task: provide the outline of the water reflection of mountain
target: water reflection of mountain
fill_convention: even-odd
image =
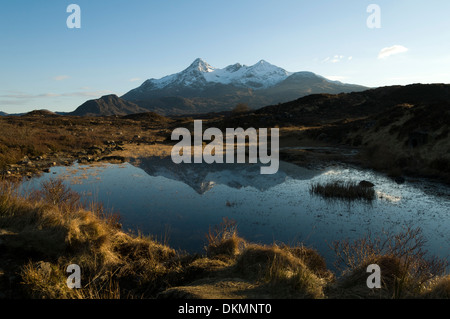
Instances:
[[[278,173],[271,175],[264,175],[260,174],[260,168],[261,164],[208,164],[204,163],[200,164],[174,164],[170,157],[162,158],[154,157],[142,158],[130,161],[131,164],[142,169],[151,176],[161,176],[187,184],[200,194],[205,193],[216,185],[226,185],[230,187],[239,189],[243,187],[253,187],[259,190],[264,191],[270,188],[283,183],[289,179],[305,180],[310,179],[317,175],[319,172],[300,167],[286,162],[280,161]]]

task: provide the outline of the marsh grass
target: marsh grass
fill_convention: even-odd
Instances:
[[[191,291],[193,296],[203,298],[216,297],[282,298],[449,298],[450,278],[445,273],[445,263],[438,259],[428,259],[423,248],[425,241],[419,230],[409,228],[401,234],[388,234],[387,239],[367,237],[353,242],[345,241],[335,242],[333,246],[342,275],[337,276],[327,268],[324,258],[314,249],[300,245],[271,244],[267,245],[248,243],[238,235],[236,222],[227,218],[207,233],[206,256],[197,254],[192,255],[173,250],[165,243],[160,243],[149,236],[128,234],[122,231],[116,220],[99,205],[86,206],[81,203],[78,196],[60,180],[53,180],[45,183],[40,191],[24,196],[19,193],[17,185],[10,182],[0,181],[0,235],[2,255],[0,266],[20,274],[20,282],[13,288],[22,291],[25,298],[70,299],[82,299],[155,298],[167,291]],[[379,264],[382,270],[383,289],[374,292],[366,287],[366,266],[373,263]],[[78,264],[82,270],[82,289],[69,289],[66,284],[67,276],[66,269],[69,264]],[[6,287],[0,279],[0,291]]]
[[[324,293],[324,289],[327,284],[332,278],[330,274],[318,271],[310,266],[315,263],[310,261],[316,258],[322,258],[313,250],[309,250],[308,254],[303,246],[294,248],[286,246],[272,245],[262,245],[250,244],[237,259],[235,266],[239,273],[248,278],[253,278],[265,285],[272,291],[276,291],[280,298],[291,296],[297,298],[307,298],[320,299],[325,297]],[[299,253],[300,249],[304,253]]]
[[[206,235],[207,243],[206,249],[207,255],[211,257],[220,256],[226,256],[233,257],[239,254],[246,245],[245,241],[237,235],[237,223],[233,220],[225,217],[221,223],[210,229]]]
[[[23,265],[17,265],[21,275],[23,286],[16,288],[24,289],[25,293],[34,298],[108,298],[123,297],[136,298],[144,296],[150,296],[166,284],[161,278],[176,269],[178,263],[170,261],[177,256],[174,250],[155,241],[141,236],[132,236],[123,232],[117,225],[115,218],[111,218],[98,206],[94,212],[86,210],[79,201],[79,197],[57,179],[44,183],[43,188],[30,196],[22,197],[16,190],[15,186],[6,182],[0,182],[0,228],[13,235],[2,238],[7,248],[5,252],[19,263],[23,260],[30,260]],[[66,267],[71,264],[78,264],[83,270],[83,289],[69,289],[65,283],[67,278]]]
[[[433,289],[437,282],[444,286],[442,279],[448,266],[447,262],[434,256],[429,256],[428,251],[424,249],[426,240],[422,233],[421,228],[413,228],[408,226],[402,231],[395,234],[387,232],[383,237],[373,237],[369,234],[365,237],[351,242],[347,240],[336,241],[330,246],[336,255],[335,267],[343,273],[339,286],[357,294],[370,295],[366,285],[367,274],[366,270],[369,265],[376,264],[380,266],[382,275],[382,288],[378,293],[384,297],[396,299],[418,297]]]
[[[374,189],[371,187],[366,187],[352,181],[342,182],[344,181],[335,181],[324,184],[318,183],[310,185],[310,193],[313,195],[318,195],[326,199],[337,199],[350,201],[355,200],[373,201],[376,197]]]

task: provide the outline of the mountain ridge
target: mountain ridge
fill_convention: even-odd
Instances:
[[[252,108],[257,109],[268,105],[287,102],[309,94],[320,93],[346,93],[356,91],[362,91],[369,88],[363,86],[332,81],[314,73],[305,71],[297,72],[289,72],[262,59],[251,67],[237,63],[221,69],[213,67],[199,57],[187,68],[180,72],[157,79],[152,78],[145,81],[138,87],[124,94],[121,98],[136,104],[148,110],[164,115],[192,114],[214,112],[228,111],[232,109],[239,103],[246,103]]]

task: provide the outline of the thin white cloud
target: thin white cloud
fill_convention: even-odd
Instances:
[[[141,78],[132,78],[128,80],[130,81],[128,82],[134,82],[141,81]]]
[[[63,81],[70,78],[70,76],[66,75],[61,75],[53,77],[53,80],[58,81]]]
[[[346,56],[342,55],[335,55],[331,57],[327,57],[321,61],[323,62],[321,63],[338,63],[344,61],[345,58],[346,60]],[[352,58],[351,56],[347,58],[348,61],[352,60]]]
[[[46,104],[50,103],[50,101],[61,101],[58,99],[69,98],[78,98],[84,100],[96,99],[102,96],[111,94],[122,95],[122,94],[113,93],[112,91],[104,90],[100,90],[98,91],[81,91],[62,93],[51,93],[53,92],[38,94],[33,94],[17,91],[10,91],[6,94],[0,95],[0,110],[9,113],[14,113],[17,111],[8,111],[8,109],[3,109],[4,106],[15,107],[20,107],[29,106],[30,103],[36,105],[45,103]]]
[[[337,55],[335,55],[331,61],[333,63],[337,63],[341,61],[341,57]]]
[[[20,106],[24,104],[23,100],[0,100],[0,105],[6,106],[15,105]],[[2,111],[4,111],[3,108]]]
[[[381,49],[381,50],[378,55],[378,59],[384,59],[390,56],[406,52],[408,51],[408,48],[405,47],[401,45],[393,45],[395,46],[388,47]]]
[[[60,94],[59,96],[66,97],[98,97],[109,94],[113,94],[113,92],[108,90],[101,90],[97,91],[93,91],[77,92],[72,92]]]
[[[94,97],[98,97],[109,94],[113,94],[113,92],[108,90],[100,90],[98,91],[81,91],[62,93],[51,93],[53,92],[38,94],[31,94],[23,92],[16,92],[8,94],[0,95],[0,98],[4,99],[21,100],[29,100],[42,98],[65,97],[87,97],[85,98]]]

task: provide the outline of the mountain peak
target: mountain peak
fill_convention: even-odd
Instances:
[[[227,71],[231,73],[235,72],[242,68],[244,66],[239,63],[235,63],[237,64],[227,66],[225,69]]]
[[[275,69],[282,70],[286,72],[285,70],[268,62],[265,60],[261,60],[249,68],[256,69]]]
[[[237,103],[244,101],[252,107],[281,103],[296,99],[302,96],[315,93],[337,93],[362,90],[362,87],[342,84],[329,81],[322,77],[310,72],[289,72],[262,59],[250,66],[237,63],[221,68],[216,68],[210,65],[204,59],[198,58],[193,61],[189,67],[178,73],[172,74],[159,79],[151,79],[144,82],[141,86],[126,93],[122,98],[163,114],[189,114],[232,109]]]
[[[201,58],[198,58],[194,60],[192,64],[196,64],[195,65],[203,63],[208,63]]]
[[[200,58],[198,58],[193,61],[193,62],[188,68],[187,70],[197,70],[201,72],[206,73],[212,72],[216,69],[207,63],[207,62]]]

